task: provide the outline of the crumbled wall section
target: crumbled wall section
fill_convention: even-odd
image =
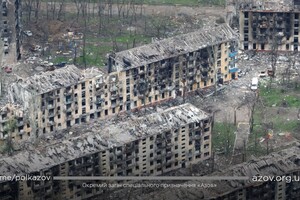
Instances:
[[[114,54],[109,56],[109,68],[114,68],[118,70],[112,70],[107,75],[95,68],[81,70],[72,65],[52,71],[41,73],[26,79],[20,79],[9,88],[9,94],[11,102],[20,104],[30,123],[31,132],[26,134],[33,138],[37,138],[44,134],[68,128],[97,119],[104,119],[126,111],[134,111],[146,106],[158,104],[161,102],[176,98],[178,96],[185,98],[187,94],[191,93],[229,81],[237,77],[237,69],[235,65],[235,58],[237,51],[236,34],[228,25],[224,24],[216,27],[174,37],[147,45]],[[21,127],[19,133],[12,136],[15,141],[25,140]]]
[[[67,176],[79,176],[104,175],[108,176],[143,175],[159,175],[183,167],[187,167],[194,163],[210,158],[211,154],[211,128],[212,118],[206,113],[190,104],[179,105],[160,112],[141,117],[137,117],[133,115],[120,117],[113,119],[104,121],[100,121],[71,128],[69,133],[65,131],[61,131],[54,135],[47,136],[37,148],[29,144],[21,151],[13,156],[0,158],[0,174],[11,175],[15,174],[20,175],[29,174]],[[91,195],[101,194],[101,190],[86,194],[84,188],[78,189],[76,185],[76,181],[66,181],[57,188],[53,181],[39,182],[28,182],[25,184],[20,183],[18,186],[5,182],[0,182],[0,194],[3,190],[1,186],[5,185],[12,190],[19,190],[19,199],[25,199],[37,197],[42,198],[50,198],[70,199],[79,193],[82,200]],[[10,193],[6,193],[4,197],[9,197]],[[40,192],[46,190],[50,192]]]
[[[132,196],[137,200],[147,199],[151,200],[162,199],[172,199],[176,200],[185,199],[210,199],[236,199],[240,200],[249,199],[258,199],[262,200],[277,199],[297,199],[300,195],[300,189],[298,181],[293,182],[279,181],[259,182],[255,182],[251,180],[245,181],[240,181],[234,180],[228,181],[224,180],[216,181],[190,181],[185,184],[208,184],[212,185],[216,184],[216,187],[211,187],[201,188],[197,187],[187,188],[170,188],[163,190],[157,190],[154,192],[147,194],[137,190]],[[212,174],[209,176],[247,176],[251,178],[254,176],[300,176],[300,148],[299,144],[295,146],[278,152],[275,152],[267,156],[252,159],[247,162],[226,169],[222,172]]]
[[[239,18],[240,38],[241,49],[246,50],[273,51],[271,50],[286,51],[299,51],[299,22],[300,8],[299,1],[295,0],[296,1],[291,0],[281,1],[269,1],[268,2],[242,3],[240,6]]]
[[[237,34],[226,24],[222,24],[222,25],[212,28],[206,30],[206,29],[190,33],[177,36],[171,38],[158,41],[154,42],[151,44],[131,49],[125,51],[119,52],[111,56],[112,60],[112,68],[117,71],[128,70],[128,68],[138,67],[153,63],[170,58],[196,51],[207,47],[216,45],[233,40],[237,40]]]

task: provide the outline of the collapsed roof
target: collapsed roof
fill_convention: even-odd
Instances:
[[[299,13],[300,0],[269,0],[267,1],[247,1],[240,3],[240,9],[245,10],[258,11],[258,12],[262,11],[277,12],[285,12],[298,11]]]
[[[69,132],[65,130],[61,131],[55,135],[49,135],[47,139],[41,141],[40,145],[38,147],[28,146],[23,150],[13,156],[7,157],[2,157],[0,160],[0,174],[11,175],[15,174],[20,175],[28,173],[35,172],[81,157],[117,146],[121,146],[126,143],[153,135],[194,122],[199,122],[204,119],[209,118],[208,114],[188,103],[183,105],[172,107],[163,111],[141,117],[129,116],[114,118],[111,120],[101,121],[97,121],[72,127]]]
[[[298,145],[281,151],[272,153],[266,156],[258,158],[253,158],[247,162],[236,165],[231,167],[223,172],[214,173],[209,175],[219,177],[219,176],[238,177],[250,177],[248,181],[242,180],[230,180],[208,181],[209,180],[201,181],[189,181],[185,184],[216,184],[216,187],[206,187],[202,188],[197,187],[183,188],[173,188],[163,189],[159,191],[157,190],[151,193],[138,195],[135,199],[141,200],[142,199],[147,199],[151,200],[160,199],[172,199],[176,200],[185,199],[214,199],[230,193],[235,191],[239,189],[245,188],[250,186],[263,184],[263,182],[254,182],[251,178],[254,176],[266,176],[285,175],[300,170],[300,145]]]
[[[113,59],[115,60],[117,69],[115,70],[119,71],[130,68],[132,66],[134,67],[141,66],[156,62],[161,60],[195,51],[210,46],[232,40],[236,40],[237,36],[235,32],[227,24],[223,24],[216,27],[208,29],[202,29],[198,31],[186,34],[180,35],[166,39],[154,42],[150,44],[119,52],[114,55]]]
[[[76,84],[79,82],[92,77],[103,75],[103,72],[102,72],[95,68],[91,68],[84,70],[82,70],[78,68],[74,65],[68,65],[68,66],[51,71],[43,72],[27,78],[23,80],[19,80],[18,82],[12,84],[12,88],[18,85],[25,89],[26,90],[31,92],[35,94],[40,94],[64,87],[65,87]]]

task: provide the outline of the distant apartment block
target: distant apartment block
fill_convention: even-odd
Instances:
[[[126,176],[159,175],[184,167],[188,167],[192,164],[208,159],[211,155],[211,128],[212,118],[206,113],[190,104],[185,104],[169,108],[163,111],[141,117],[133,116],[126,116],[103,120],[72,127],[69,131],[60,131],[54,134],[48,134],[40,143],[38,147],[29,146],[24,150],[10,157],[1,157],[0,162],[0,173],[7,175],[22,175],[26,174],[35,175],[64,176]],[[81,186],[82,182],[78,181],[61,181],[57,182],[51,181],[22,181],[18,182],[0,181],[0,197],[6,199],[87,199],[103,194],[102,188],[85,188]]]
[[[15,0],[11,1],[7,0],[1,0],[1,9],[0,7],[1,12],[0,19],[1,37],[4,41],[4,53],[5,57],[8,53],[12,54],[15,60],[19,60],[21,57],[21,38],[22,40],[21,33],[21,0]]]
[[[239,22],[240,31],[240,47],[244,50],[253,50],[270,51],[273,49],[281,51],[299,51],[299,24],[300,4],[300,0],[289,0],[287,1],[266,1],[262,2],[256,1],[254,2],[242,3],[240,5]]]

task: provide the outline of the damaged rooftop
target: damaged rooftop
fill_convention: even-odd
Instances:
[[[266,11],[273,12],[271,11],[277,12],[279,11],[284,12],[288,12],[295,11],[300,12],[300,0],[274,0],[270,1],[247,1],[240,4],[240,8],[243,10],[261,11]]]
[[[251,177],[260,175],[263,176],[270,176],[285,175],[300,170],[300,144],[298,143],[292,147],[278,152],[274,152],[266,156],[258,158],[253,158],[247,162],[242,163],[231,167],[222,172],[219,172],[208,175],[211,176],[223,176],[250,177],[250,179],[246,181],[244,180],[230,180],[210,181],[206,180],[204,184],[216,184],[218,187],[211,187],[200,189],[198,187],[184,188],[170,188],[167,190],[163,190],[157,191],[139,196],[133,199],[150,199],[148,200],[162,199],[166,198],[175,200],[186,199],[195,199],[196,196],[198,200],[199,199],[214,199],[225,194],[228,194],[237,190],[248,187],[262,184],[262,182],[252,182]],[[203,181],[188,181],[187,184],[199,184],[203,183]]]
[[[104,73],[99,70],[95,68],[89,68],[85,70],[82,70],[78,68],[74,65],[68,65],[68,66],[51,71],[44,72],[37,74],[34,75],[25,79],[20,79],[15,83],[12,84],[12,88],[16,86],[17,85],[19,85],[26,90],[38,94],[46,93],[47,92],[64,87],[67,87],[71,85],[77,84],[77,83],[85,80],[86,79],[98,76],[103,76]]]
[[[8,157],[2,157],[0,160],[0,172],[5,175],[24,174],[38,171],[42,169],[57,165],[64,162],[114,147],[121,146],[126,143],[153,135],[161,133],[168,130],[178,128],[192,122],[200,122],[201,120],[209,118],[208,114],[192,105],[188,103],[176,107],[172,107],[160,112],[151,114],[141,117],[137,117],[133,115],[120,116],[109,120],[101,121],[94,121],[90,123],[75,126],[68,130],[59,131],[53,135],[49,135],[42,139],[38,147],[35,147],[30,144],[24,143],[23,150],[12,156]]]
[[[179,55],[191,52],[210,46],[235,39],[238,37],[234,31],[227,24],[223,24],[216,27],[211,28],[207,29],[202,29],[198,31],[186,34],[181,35],[158,41],[154,42],[150,44],[119,52],[114,55],[115,57],[113,58],[116,62],[117,71],[122,71],[123,69],[127,69],[131,66],[141,66],[156,62],[165,59],[178,56]]]

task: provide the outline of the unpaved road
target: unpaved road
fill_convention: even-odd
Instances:
[[[179,14],[183,14],[191,16],[199,15],[208,16],[225,16],[226,12],[225,13],[225,8],[221,7],[205,7],[199,6],[195,7],[170,5],[137,5],[136,7],[135,5],[136,13],[138,14],[142,13],[147,16],[154,15],[171,16],[175,16]],[[77,13],[77,8],[75,3],[65,3],[65,11],[71,13]],[[96,3],[88,3],[88,12],[92,14],[93,13],[97,14],[98,12],[98,7]],[[118,15],[118,6],[114,4],[111,9],[113,15]],[[45,2],[41,2],[41,9],[45,11],[47,10],[47,3]],[[123,6],[120,12],[122,16],[124,11],[125,16],[127,11],[128,10],[126,6]],[[48,2],[48,9],[50,10],[51,5],[55,4],[54,2]],[[104,14],[108,14],[108,7],[106,6],[103,11],[104,11]],[[59,7],[58,3],[57,2],[55,6],[55,7],[58,11]],[[131,11],[129,12],[132,12],[132,8]],[[80,6],[79,9],[81,9]]]

